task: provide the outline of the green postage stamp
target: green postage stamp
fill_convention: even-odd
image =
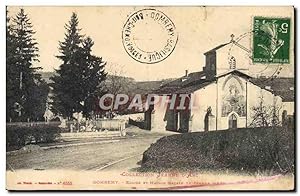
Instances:
[[[253,63],[289,63],[290,61],[289,56],[290,58],[289,50],[290,52],[290,31],[291,29],[290,18],[281,18],[259,17],[254,17],[254,21],[253,48]]]

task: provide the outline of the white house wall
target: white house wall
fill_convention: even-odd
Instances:
[[[204,131],[205,127],[204,119],[208,108],[210,107],[212,112],[209,118],[209,131],[218,130],[227,130],[229,127],[229,118],[232,114],[237,117],[237,128],[242,128],[252,126],[253,118],[253,107],[259,105],[260,101],[259,97],[264,96],[264,104],[271,107],[276,101],[276,106],[281,108],[278,114],[280,121],[283,109],[287,110],[289,115],[293,114],[293,110],[294,106],[293,103],[287,103],[282,104],[282,100],[280,96],[276,96],[269,91],[251,83],[246,79],[233,74],[229,74],[225,76],[218,78],[218,80],[196,91],[191,94],[193,102],[191,112],[190,131],[195,132]],[[157,103],[154,107],[153,126],[153,130],[165,130],[166,124],[164,120],[166,109],[166,107],[162,107],[160,103]],[[228,98],[233,94],[228,85],[231,86],[238,85],[238,89],[234,90],[235,96],[237,93],[238,103],[238,111],[232,107],[228,110]]]
[[[217,85],[215,82],[205,87],[194,92],[191,96],[192,96],[193,104],[191,112],[192,122],[191,131],[194,132],[204,131],[204,120],[208,107],[211,107],[212,111],[212,122],[216,114],[217,96],[216,92],[217,94],[216,88],[217,90]],[[215,130],[215,124],[214,122],[210,123],[210,130]]]
[[[287,111],[287,115],[293,115],[294,113],[294,102],[283,102],[282,104],[283,108],[282,106],[282,111],[285,110]]]
[[[153,116],[152,126],[152,130],[157,132],[161,132],[166,130],[166,121],[164,121],[164,119],[166,111],[166,105],[162,104],[162,96],[155,96],[155,100],[156,99],[160,101],[154,105]]]
[[[241,71],[247,74],[248,73],[249,65],[251,64],[251,60],[249,57],[249,56],[246,51],[245,51],[233,44],[229,44],[225,46],[216,51],[216,61],[217,67],[216,74],[219,75],[225,72],[229,71],[230,66],[229,64],[229,60],[232,55],[236,60],[236,69],[239,70],[243,70]]]
[[[250,126],[253,120],[253,106],[257,106],[259,103],[259,97],[263,96],[265,101],[265,105],[272,106],[276,100],[276,105],[283,108],[281,104],[282,100],[279,96],[275,96],[270,92],[257,86],[243,78],[230,74],[228,75],[220,78],[219,77],[218,81],[211,84],[205,87],[194,92],[192,95],[194,101],[194,105],[191,112],[192,118],[192,124],[191,128],[193,132],[204,131],[204,120],[208,107],[211,107],[212,111],[212,115],[210,119],[209,128],[210,131],[217,130],[225,130],[229,128],[229,116],[233,114],[237,117],[237,127],[241,128]],[[222,106],[223,96],[227,93],[224,89],[224,83],[230,80],[237,80],[244,90],[240,92],[240,96],[244,96],[245,110],[244,115],[240,115],[233,111],[229,113],[226,116],[222,115]],[[285,104],[285,108],[289,111],[291,110],[292,104]],[[283,110],[281,109],[279,113],[279,119],[281,119],[281,115]]]

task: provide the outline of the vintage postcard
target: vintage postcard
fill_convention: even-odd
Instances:
[[[6,190],[132,190],[163,191],[240,190],[295,191],[295,186],[295,90],[295,11],[293,6],[278,7],[200,6],[78,6],[7,6],[6,20]]]

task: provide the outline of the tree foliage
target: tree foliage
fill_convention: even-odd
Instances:
[[[38,54],[39,50],[37,46],[38,45],[34,37],[35,32],[33,30],[33,26],[28,16],[22,8],[12,19],[7,13],[6,43],[6,74],[7,79],[6,98],[7,102],[6,106],[7,114],[7,120],[17,121],[36,120],[41,120],[45,111],[46,103],[45,101],[49,90],[47,84],[42,80],[40,75],[36,72],[39,67],[34,67],[34,62],[38,62]]]
[[[76,13],[73,13],[69,22],[65,27],[66,31],[64,41],[59,42],[59,49],[60,55],[56,56],[63,62],[56,71],[56,75],[50,79],[54,82],[51,85],[53,89],[52,106],[52,111],[57,114],[67,117],[72,117],[72,114],[76,112],[82,112],[87,116],[93,109],[93,104],[96,102],[98,94],[101,93],[101,83],[106,79],[106,74],[104,70],[105,64],[101,58],[91,54],[94,43],[90,37],[85,37],[80,34],[80,30],[78,27],[79,22]]]
[[[261,127],[278,126],[280,125],[279,113],[281,108],[278,104],[277,105],[275,100],[274,99],[274,103],[269,105],[265,103],[264,96],[262,95],[258,98],[259,100],[259,104],[256,106],[254,106],[250,109],[252,109],[252,116],[253,122],[252,120],[251,126],[257,127]]]

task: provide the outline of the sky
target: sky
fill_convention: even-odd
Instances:
[[[40,62],[34,66],[41,66],[44,71],[53,71],[58,68],[61,63],[55,56],[59,54],[58,49],[59,41],[63,41],[65,31],[64,26],[70,19],[72,12],[77,13],[79,20],[79,28],[82,28],[81,33],[92,38],[95,43],[92,53],[103,58],[111,68],[107,71],[122,69],[122,73],[139,81],[146,81],[180,77],[184,75],[186,69],[190,72],[201,71],[205,61],[203,53],[219,45],[227,42],[231,39],[230,35],[233,34],[237,37],[252,30],[253,16],[289,17],[293,18],[293,9],[290,7],[177,7],[154,7],[158,10],[161,11],[170,18],[176,27],[178,36],[178,40],[174,50],[166,59],[158,63],[152,64],[148,64],[137,62],[127,54],[122,44],[122,31],[124,25],[131,14],[146,7],[90,7],[86,6],[80,7],[35,7],[23,7],[25,11],[29,16],[36,32],[34,36],[38,42]],[[286,77],[293,77],[294,73],[294,67],[293,40],[291,40],[291,60],[290,64],[285,64],[279,76]],[[16,14],[21,7],[8,7],[9,15],[12,16]],[[250,45],[251,36],[246,39],[246,45]],[[267,70],[266,75],[273,71]]]

